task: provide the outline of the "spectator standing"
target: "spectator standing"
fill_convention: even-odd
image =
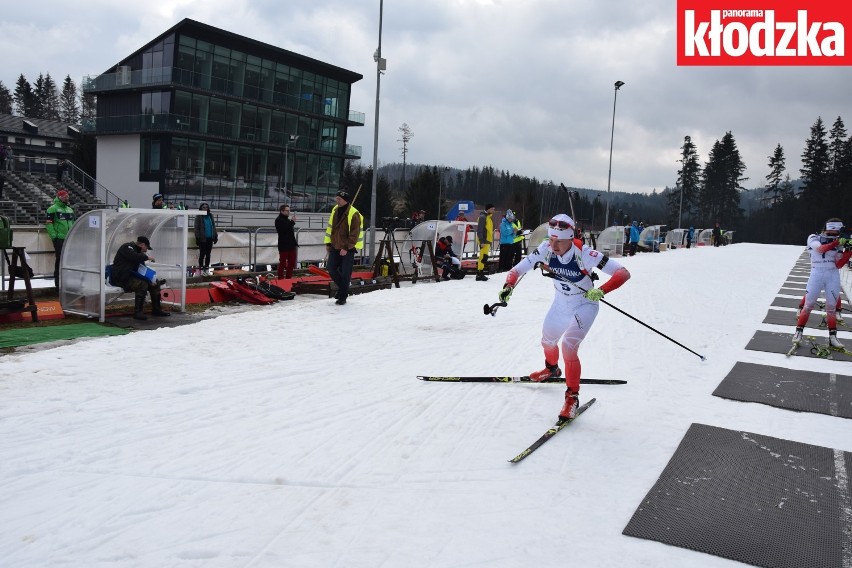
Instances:
[[[838,349],[846,348],[837,338],[837,305],[841,294],[840,277],[840,270],[852,257],[852,239],[839,237],[844,223],[838,218],[832,218],[827,221],[821,234],[810,234],[807,240],[807,246],[811,259],[811,270],[806,289],[805,303],[797,319],[796,330],[792,339],[793,345],[797,348],[802,339],[804,328],[822,290],[825,292],[825,302],[826,320],[829,333],[829,346]]]
[[[6,162],[7,158],[6,151],[6,145],[2,144],[0,144],[0,170],[5,171],[6,169]]]
[[[717,222],[712,230],[712,239],[714,247],[719,247],[722,242],[722,231],[718,222]]]
[[[495,209],[494,205],[489,203],[484,210],[480,212],[477,227],[477,235],[480,245],[480,250],[477,265],[476,281],[487,281],[488,279],[484,272],[489,254],[494,233],[492,216]]]
[[[456,221],[460,221],[465,222],[467,221],[467,219],[464,212],[463,211],[459,211],[457,216]]]
[[[515,234],[512,252],[513,254],[510,263],[510,268],[520,262],[524,248],[525,235],[523,233],[521,222],[513,212],[511,221],[515,230]]]
[[[541,263],[558,276],[553,282],[555,292],[552,304],[546,315],[542,326],[541,345],[544,351],[545,369],[530,373],[530,378],[537,382],[563,376],[559,366],[560,344],[565,368],[566,391],[564,404],[559,414],[559,421],[575,418],[578,407],[581,371],[578,349],[594,322],[599,310],[599,302],[606,294],[619,287],[630,278],[629,272],[617,262],[588,246],[583,245],[575,236],[575,223],[568,215],[560,214],[551,219],[548,224],[548,240],[542,243],[530,254],[510,270],[499,296],[500,302],[508,302],[514,288],[525,274]],[[601,287],[595,288],[590,272],[596,268],[611,276]]]
[[[687,231],[686,240],[687,243],[686,246],[687,249],[691,248],[691,245],[693,241],[694,235],[694,229],[691,225]]]
[[[516,228],[514,224],[514,215],[511,209],[507,209],[506,213],[501,220],[500,227],[500,247],[498,259],[498,272],[505,272],[512,268],[512,261],[514,257],[514,249],[516,232]]]
[[[636,254],[641,233],[638,223],[634,220],[631,225],[629,229],[629,256],[633,256]]]
[[[203,202],[199,205],[199,210],[207,214],[195,215],[194,231],[196,242],[199,248],[199,266],[203,271],[207,271],[210,267],[212,248],[218,241],[218,233],[215,225],[215,221],[209,208],[209,203]]]
[[[351,197],[347,189],[343,187],[335,196],[336,204],[332,209],[326,229],[326,235],[324,240],[328,254],[328,272],[338,288],[335,304],[344,305],[347,300],[356,251],[363,249],[362,215],[351,204]]]
[[[165,209],[168,207],[164,203],[164,197],[161,193],[157,193],[152,196],[152,209]]]
[[[289,279],[293,277],[293,271],[297,262],[298,250],[298,245],[295,233],[295,219],[290,219],[290,205],[281,205],[279,208],[279,214],[275,221],[275,226],[278,237],[279,265],[278,263],[277,274],[278,279],[286,278]]]
[[[139,320],[147,320],[143,312],[146,294],[150,294],[152,307],[152,316],[167,317],[171,314],[161,309],[160,285],[165,281],[159,280],[151,283],[138,273],[139,267],[147,261],[155,261],[154,257],[147,253],[152,250],[149,240],[146,236],[138,236],[135,242],[129,242],[121,245],[114,258],[111,268],[110,283],[115,286],[120,286],[127,292],[135,292],[135,305],[133,318]]]
[[[5,153],[6,157],[6,170],[14,172],[15,171],[14,154],[13,150],[11,146],[7,144]]]
[[[57,167],[57,181],[63,183],[68,176],[68,168],[69,166],[67,161],[63,159],[58,162]]]
[[[69,204],[70,197],[68,191],[62,188],[57,193],[53,203],[47,210],[46,230],[53,243],[55,254],[54,285],[59,288],[59,271],[62,248],[66,237],[75,220],[75,213],[73,209]]]

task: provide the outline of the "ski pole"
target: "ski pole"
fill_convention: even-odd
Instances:
[[[703,361],[707,360],[705,356],[701,355],[685,346],[679,342],[664,334],[653,327],[606,301],[601,298],[600,302],[614,309],[624,315],[658,334],[693,354],[699,357]],[[538,263],[538,267],[541,269],[544,276],[552,278],[569,283],[584,293],[587,291],[564,277],[554,272],[546,265],[542,263]]]
[[[483,308],[484,312],[484,315],[489,315],[496,316],[496,311],[501,307],[506,307],[508,304],[505,302],[499,302],[492,305],[485,304]]]

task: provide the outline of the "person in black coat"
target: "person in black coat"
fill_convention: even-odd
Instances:
[[[279,215],[275,221],[275,226],[278,236],[278,240],[279,262],[277,270],[277,275],[278,279],[284,278],[286,268],[286,279],[292,278],[294,269],[297,261],[298,245],[295,234],[295,220],[290,218],[290,209],[289,205],[281,205],[279,209]]]
[[[147,320],[143,312],[146,293],[150,293],[152,308],[152,315],[160,317],[166,317],[171,315],[161,309],[160,286],[165,281],[161,280],[151,283],[138,273],[139,266],[148,261],[155,261],[154,257],[146,253],[152,249],[149,240],[146,236],[138,236],[136,242],[129,242],[122,245],[118,250],[111,265],[110,284],[121,287],[127,292],[135,292],[135,308],[133,318],[139,320]]]

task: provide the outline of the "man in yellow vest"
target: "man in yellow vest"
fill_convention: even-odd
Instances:
[[[336,305],[342,305],[346,303],[356,252],[363,249],[362,215],[350,203],[352,198],[345,187],[336,193],[336,203],[331,212],[326,229],[325,242],[328,255],[327,267],[331,277],[337,286]]]
[[[487,281],[488,277],[485,274],[486,262],[488,258],[493,237],[493,226],[492,215],[495,209],[494,205],[489,203],[480,213],[478,221],[477,232],[477,238],[479,242],[480,250],[477,266],[476,281]]]

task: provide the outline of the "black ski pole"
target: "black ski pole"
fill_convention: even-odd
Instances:
[[[505,302],[499,302],[494,304],[488,305],[490,304],[485,304],[483,308],[484,315],[489,315],[496,316],[497,309],[501,307],[506,307],[508,304]]]
[[[600,302],[606,305],[658,334],[693,354],[699,357],[703,361],[707,360],[705,356],[699,354],[651,326],[601,298]],[[542,263],[538,263],[541,270],[544,276],[556,279],[564,282],[568,282],[584,293],[588,292],[569,280],[554,272]]]

